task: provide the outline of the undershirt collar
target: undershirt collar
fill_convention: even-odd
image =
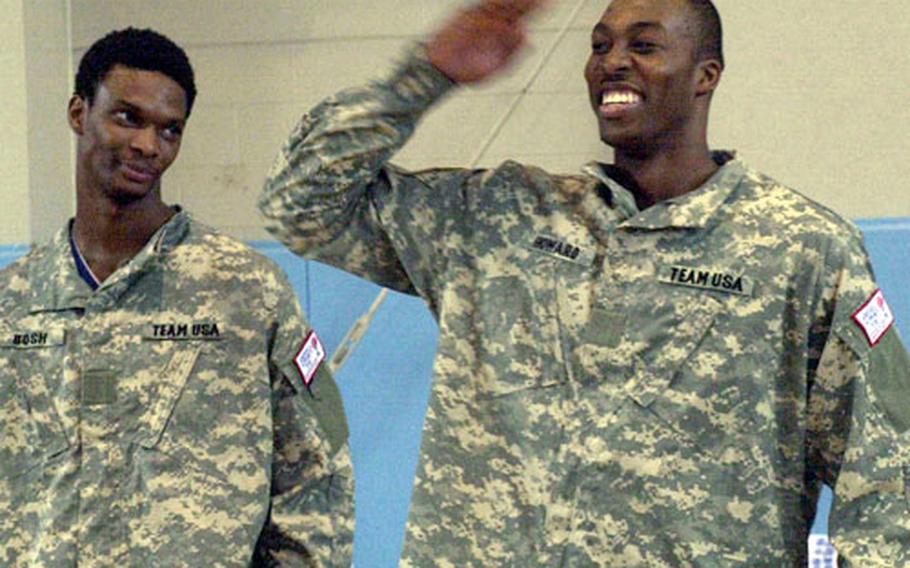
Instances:
[[[74,238],[71,227],[69,238],[72,253],[78,273],[83,280],[90,286],[93,291],[97,290],[101,284],[99,280],[94,274],[88,264],[85,260]]]

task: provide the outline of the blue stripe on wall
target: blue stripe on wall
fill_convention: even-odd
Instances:
[[[887,299],[897,318],[897,326],[906,343],[910,337],[910,272],[910,219],[893,219],[857,220],[857,225],[862,229],[877,280],[886,294]]]
[[[357,530],[355,538],[355,565],[381,568],[397,566],[401,548],[429,390],[433,357],[436,348],[437,328],[422,300],[393,292],[377,314],[371,330],[337,377],[344,398],[351,429],[351,444],[357,476]],[[366,311],[379,291],[379,287],[321,264],[302,260],[274,242],[254,242],[254,247],[276,261],[287,273],[310,319],[330,351],[334,350],[355,320]],[[910,230],[910,219],[875,219],[856,222],[863,231],[877,277],[897,317],[899,330],[905,338],[910,337]],[[28,250],[23,246],[0,246],[0,268]],[[826,514],[831,502],[827,499],[820,504],[820,516],[813,531],[827,532]]]
[[[0,268],[3,268],[23,255],[29,250],[29,247],[24,245],[0,245]]]

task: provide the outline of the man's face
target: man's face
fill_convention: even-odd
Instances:
[[[614,0],[593,30],[591,54],[585,69],[590,101],[597,116],[602,140],[617,149],[640,152],[655,149],[683,135],[696,107],[697,73],[694,27],[684,0]]]
[[[157,189],[162,175],[175,159],[179,150],[186,119],[186,99],[184,90],[171,78],[159,72],[140,70],[117,65],[111,70],[98,87],[92,104],[77,95],[70,100],[69,117],[71,127],[78,136],[77,179],[83,180],[114,201],[125,204],[144,199]]]

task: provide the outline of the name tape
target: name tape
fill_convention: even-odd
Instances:
[[[150,340],[169,340],[173,341],[186,340],[217,340],[221,339],[222,331],[217,322],[206,321],[204,322],[169,322],[155,323],[147,325],[143,334],[143,338]]]
[[[546,254],[561,260],[583,265],[592,265],[595,257],[593,253],[566,241],[555,237],[544,235],[537,235],[526,247],[535,252]]]
[[[745,296],[752,296],[754,291],[754,281],[746,276],[716,270],[679,266],[669,266],[660,270],[659,281],[668,284],[688,287],[730,294]]]
[[[55,329],[31,330],[23,330],[4,333],[0,340],[0,347],[20,349],[28,349],[57,346],[65,344],[65,331],[61,328]]]

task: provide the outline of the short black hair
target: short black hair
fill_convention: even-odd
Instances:
[[[168,76],[181,86],[186,95],[186,115],[189,116],[196,96],[196,90],[193,70],[185,51],[167,37],[150,29],[138,29],[130,27],[121,30],[110,32],[92,45],[81,59],[75,79],[75,93],[91,104],[99,86],[111,70],[117,65],[135,69],[160,72]]]
[[[696,56],[698,61],[703,61],[707,59],[717,59],[723,68],[724,62],[722,39],[722,26],[719,13],[711,0],[688,0],[688,5],[692,12],[698,27],[697,40],[698,44]]]

